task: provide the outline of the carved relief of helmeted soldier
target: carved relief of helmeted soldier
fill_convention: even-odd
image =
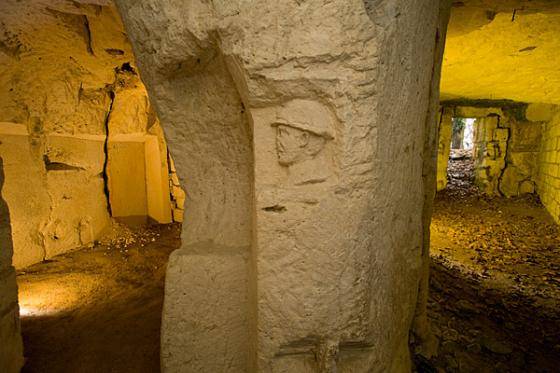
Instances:
[[[276,121],[272,124],[276,129],[276,147],[279,165],[289,167],[290,177],[295,185],[325,182],[329,175],[330,161],[321,156],[327,143],[335,138],[333,116],[325,106],[315,101],[303,100],[293,100],[278,108],[276,114]]]

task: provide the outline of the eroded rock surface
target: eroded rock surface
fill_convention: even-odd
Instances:
[[[117,10],[111,1],[48,1],[36,0],[23,2],[6,0],[0,6],[0,154],[3,158],[6,177],[3,195],[10,208],[14,248],[13,264],[20,268],[92,242],[100,237],[109,224],[111,217],[138,218],[144,221],[149,217],[162,223],[172,222],[166,147],[162,132],[134,63],[134,57]]]

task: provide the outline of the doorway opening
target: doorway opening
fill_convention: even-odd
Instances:
[[[473,145],[475,124],[476,118],[470,118],[454,117],[452,120],[452,130],[451,149],[454,150],[458,149],[471,150],[473,149]]]

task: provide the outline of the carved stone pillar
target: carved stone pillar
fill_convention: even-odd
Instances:
[[[438,0],[326,1],[321,0],[231,1],[117,0],[142,74],[164,128],[176,168],[187,194],[182,248],[173,254],[168,267],[162,334],[162,364],[165,371],[204,372],[341,372],[404,371],[409,369],[408,337],[415,309],[423,259],[423,215],[425,191],[435,185],[424,184],[425,141],[435,123],[438,72],[441,55],[440,5]]]

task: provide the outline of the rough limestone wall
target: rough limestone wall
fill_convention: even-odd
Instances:
[[[0,155],[4,156],[6,179],[4,196],[10,208],[14,240],[14,265],[19,268],[94,241],[109,224],[110,208],[107,204],[107,183],[111,170],[106,161],[113,142],[107,141],[108,136],[145,134],[158,125],[149,103],[145,89],[134,69],[134,58],[117,11],[110,1],[102,0],[91,1],[41,0],[20,1],[7,0],[0,3]],[[135,162],[144,162],[144,152],[133,156]],[[171,206],[167,201],[167,220],[171,221]],[[166,182],[161,189],[169,188]]]
[[[424,121],[423,164],[422,168],[423,188],[421,269],[420,278],[418,284],[418,293],[409,342],[415,354],[421,354],[428,358],[437,353],[438,341],[434,334],[432,333],[428,316],[428,310],[430,266],[430,229],[433,210],[433,203],[437,189],[437,180],[439,129],[439,124],[443,113],[441,109],[439,91],[441,77],[442,61],[447,33],[447,26],[449,22],[450,10],[450,1],[440,1],[437,28],[435,34],[435,47],[433,53],[432,70],[429,97],[429,104]]]
[[[12,257],[12,238],[8,207],[3,198],[0,198],[0,342],[0,371],[7,373],[18,373],[23,364],[23,359],[22,342],[20,333],[19,312],[17,300],[17,288],[15,272],[14,268],[11,263]],[[3,188],[4,180],[3,161],[0,157],[0,188]]]
[[[480,190],[489,195],[500,195],[500,191],[499,186],[501,177],[505,168],[509,135],[509,129],[505,127],[500,127],[500,116],[496,115],[480,118],[476,122],[476,128],[474,142],[474,177],[475,183]]]
[[[468,118],[476,118],[475,125],[473,156],[475,164],[475,184],[484,192],[489,195],[510,197],[526,194],[536,193],[536,185],[538,172],[537,161],[541,142],[542,130],[542,122],[526,115],[526,105],[510,102],[508,106],[483,107],[459,106],[454,107],[454,116]]]
[[[518,196],[526,194],[533,194],[537,192],[538,167],[538,160],[543,132],[543,127],[542,122],[528,120],[519,112],[518,118],[510,111],[505,114],[509,116],[508,125],[510,132],[510,137],[509,137],[505,169],[501,177],[499,188],[502,194],[507,197]]]
[[[218,2],[155,0],[142,1],[118,0],[119,8],[134,46],[139,66],[165,129],[179,178],[187,193],[182,248],[171,256],[167,276],[162,332],[162,364],[165,371],[334,372],[409,371],[408,336],[414,314],[424,259],[425,198],[435,190],[435,118],[437,103],[437,75],[441,40],[436,37],[440,11],[438,1],[286,1]],[[434,182],[426,183],[424,157],[428,157]]]
[[[50,213],[50,199],[46,189],[46,169],[37,145],[39,144],[35,137],[31,138],[25,125],[10,123],[0,123],[1,132],[0,139],[0,150],[3,160],[3,166],[4,180],[2,193],[4,199],[9,206],[11,229],[13,239],[14,253],[13,263],[16,267],[20,267],[43,260],[45,252],[42,230]]]
[[[185,192],[181,186],[174,163],[170,155],[168,153],[169,171],[169,182],[171,195],[172,213],[173,221],[178,222],[183,222],[184,216],[184,211],[186,196]]]
[[[448,180],[447,177],[447,170],[451,147],[452,127],[453,110],[450,108],[442,108],[442,110],[439,122],[438,132],[439,136],[438,141],[437,164],[437,191],[443,190],[447,185]]]
[[[542,202],[555,220],[560,224],[560,107],[550,105],[545,108],[541,108],[541,113],[538,113],[538,118],[545,122],[538,162],[539,177],[538,178],[538,193]]]

